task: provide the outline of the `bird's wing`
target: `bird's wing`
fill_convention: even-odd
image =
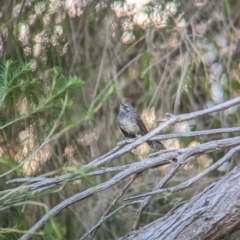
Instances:
[[[118,125],[119,128],[122,132],[126,138],[136,138],[136,136],[132,134],[130,134],[124,130]]]

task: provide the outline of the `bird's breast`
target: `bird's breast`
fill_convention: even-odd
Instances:
[[[135,134],[139,134],[140,130],[140,129],[136,122],[132,120],[135,120],[130,118],[132,117],[126,116],[126,114],[119,114],[117,119],[119,127],[123,129],[125,131],[130,134],[137,135]]]

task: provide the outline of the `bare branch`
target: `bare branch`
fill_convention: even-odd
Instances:
[[[226,139],[214,141],[188,148],[174,151],[174,152],[167,153],[163,156],[153,157],[147,161],[134,163],[129,167],[123,170],[107,181],[92,188],[90,188],[67,199],[53,208],[44,216],[30,229],[29,233],[25,234],[21,239],[28,239],[31,233],[42,227],[45,222],[49,220],[49,218],[68,206],[74,203],[92,195],[93,194],[111,187],[120,181],[130,176],[154,167],[169,163],[173,159],[178,159],[178,163],[181,164],[192,156],[202,153],[215,151],[219,149],[237,146],[240,144],[240,137],[236,137],[234,138]],[[199,111],[187,114],[182,114],[177,116],[173,116],[161,126],[156,128],[152,131],[142,137],[137,139],[128,145],[121,148],[118,146],[112,151],[104,156],[96,159],[85,166],[87,168],[92,168],[101,166],[108,163],[133,149],[147,140],[158,134],[164,129],[178,122],[189,120],[193,118],[223,110],[240,103],[240,97],[239,97],[213,107]],[[176,172],[180,165],[176,165],[173,169],[163,180],[160,184],[161,188],[172,175]],[[143,209],[149,203],[147,201],[141,205]],[[214,131],[219,133],[218,130]],[[135,225],[138,225],[137,221]],[[148,197],[150,200],[151,196]]]
[[[150,159],[146,161],[139,162],[132,164],[132,167],[121,172],[117,174],[109,180],[103,183],[79,193],[74,195],[67,199],[66,199],[59,204],[53,208],[38,221],[30,230],[27,234],[23,235],[20,239],[21,240],[29,239],[31,233],[36,231],[43,226],[45,222],[49,220],[49,218],[55,215],[60,211],[72,204],[88,197],[96,193],[104,190],[109,188],[124,179],[132,175],[160,165],[167,162],[172,159],[177,159],[180,157],[183,162],[182,154],[186,159],[196,155],[200,153],[210,152],[219,149],[237,146],[240,144],[240,137],[235,137],[233,138],[225,139],[213,141],[192,147],[187,148],[172,152],[160,157],[155,157]]]
[[[109,214],[109,213],[111,209],[116,203],[123,195],[126,191],[131,185],[139,175],[140,174],[134,174],[131,179],[122,190],[116,197],[104,213],[103,215],[96,225],[81,237],[80,240],[81,240],[85,239],[89,234],[91,238],[91,239],[95,236],[96,232],[103,222],[107,220],[113,214]],[[134,204],[137,203],[141,202],[140,201],[138,202],[134,202]],[[122,209],[122,207],[120,207],[118,211]],[[113,212],[115,212],[114,210]]]
[[[132,143],[124,147],[113,154],[103,159],[98,158],[88,164],[87,165],[87,166],[91,166],[98,167],[108,163],[130,151],[149,139],[158,134],[164,129],[178,122],[180,122],[192,119],[201,116],[209,114],[227,109],[240,103],[240,97],[238,97],[233,99],[212,107],[202,110],[190,113],[178,115],[179,116],[172,116],[170,119],[160,126],[151,131],[147,134],[137,139]]]
[[[215,163],[199,174],[189,180],[178,185],[177,186],[164,189],[162,189],[150,192],[136,196],[125,198],[124,201],[133,200],[144,197],[153,196],[154,196],[161,193],[170,192],[172,193],[178,191],[183,190],[191,186],[205,176],[213,171],[217,169],[225,162],[231,159],[236,153],[240,151],[240,146],[237,146],[229,151],[225,156]]]
[[[85,234],[78,240],[82,240],[84,239],[92,232],[96,231],[101,225],[103,223],[108,219],[113,216],[118,212],[127,207],[134,204],[138,204],[142,201],[133,201],[133,202],[126,204],[125,204],[122,206],[116,209],[112,212],[99,220],[99,222]]]
[[[147,206],[151,201],[152,200],[152,196],[150,196],[142,200],[142,201],[140,206],[138,210],[136,215],[136,219],[134,223],[133,228],[134,230],[138,229],[140,224],[140,220],[142,213]],[[181,164],[178,164],[170,170],[160,182],[161,183],[156,184],[155,189],[158,189],[165,185],[164,184],[168,182],[169,179],[171,179],[181,166]]]
[[[227,233],[239,226],[239,218],[240,214],[239,210],[240,206],[239,195],[240,187],[239,183],[240,177],[240,167],[239,165],[232,170],[232,171],[217,182],[213,183],[174,212],[170,212],[164,216],[149,224],[142,227],[137,231],[133,231],[121,239],[128,240],[134,239],[143,240],[152,239],[150,240],[165,239],[217,239],[222,236],[226,236]]]
[[[196,131],[192,132],[180,133],[176,133],[164,135],[158,135],[151,138],[151,140],[163,140],[177,138],[194,137],[196,136],[211,135],[224,133],[239,132],[240,132],[240,127],[233,127],[229,128],[222,128],[206,130]]]
[[[164,140],[168,139],[186,137],[190,137],[206,135],[210,135],[224,133],[238,132],[240,131],[240,127],[233,127],[231,128],[223,128],[207,130],[203,130],[199,131],[184,133],[179,133],[163,135],[158,135],[151,138],[151,140]],[[40,176],[31,178],[30,177],[26,178],[27,177],[23,178],[12,179],[6,182],[7,184],[19,182],[31,182],[35,183],[37,182],[41,182],[42,186],[46,186],[46,185],[51,183],[56,184],[60,184],[64,181],[68,181],[66,180],[72,181],[77,180],[82,178],[82,176],[78,174],[77,173],[75,178],[73,178],[73,173],[69,173],[64,175],[60,177],[49,178]],[[104,168],[100,170],[94,172],[86,173],[87,174],[83,177],[90,177],[99,175],[112,172],[116,172],[121,171],[131,166],[132,165],[123,165],[125,166],[121,166],[109,168]],[[97,159],[103,159],[108,156],[119,150],[121,145],[118,145],[113,149],[104,155]],[[161,151],[160,154],[174,151],[177,149],[169,149],[171,150]],[[158,154],[160,153],[153,153],[149,156],[153,156]],[[27,185],[29,186],[33,186],[35,189],[34,185]],[[134,141],[133,140],[132,138],[130,142]],[[57,183],[56,179],[58,179]],[[129,143],[129,141],[126,142]]]

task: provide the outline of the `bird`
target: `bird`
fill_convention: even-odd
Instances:
[[[126,102],[124,103],[120,103],[119,112],[117,119],[117,123],[120,129],[126,138],[136,138],[139,134],[143,136],[144,135],[148,133],[148,131],[144,123],[138,114],[130,103]],[[160,141],[156,140],[150,140],[146,141],[148,145],[153,151],[158,151],[167,149],[165,147]]]

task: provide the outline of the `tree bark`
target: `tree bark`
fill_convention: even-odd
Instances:
[[[174,212],[169,213],[153,222],[139,229],[139,230],[130,232],[127,236],[120,238],[123,240],[138,239],[155,240],[153,239],[181,240],[200,239],[209,240],[218,239],[231,232],[240,225],[240,166],[237,166],[228,174],[209,186],[202,192],[197,195],[181,207]]]

